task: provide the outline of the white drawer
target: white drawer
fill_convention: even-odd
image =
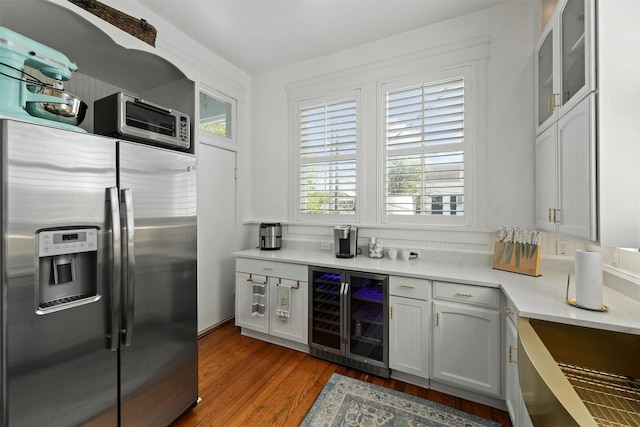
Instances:
[[[271,277],[284,278],[293,280],[308,281],[308,269],[307,265],[281,262],[275,262],[270,260],[266,260],[242,258],[236,258],[236,271],[241,272],[263,275]]]
[[[492,288],[480,286],[441,282],[434,282],[434,298],[467,303],[472,304],[481,305],[498,309],[500,300],[500,290],[496,288]]]
[[[431,283],[429,280],[394,276],[389,276],[389,295],[392,295],[417,299],[422,300],[429,300],[431,293]]]

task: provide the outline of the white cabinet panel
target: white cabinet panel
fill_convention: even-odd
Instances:
[[[555,213],[552,209],[557,209],[558,205],[557,198],[557,167],[556,138],[557,126],[555,123],[536,138],[536,176],[536,225],[539,230],[557,232],[557,224],[552,220]]]
[[[558,141],[559,193],[559,232],[564,235],[591,240],[597,240],[596,229],[596,208],[595,121],[595,94],[592,94],[559,120],[557,134]]]
[[[390,368],[424,378],[429,378],[429,333],[430,305],[429,301],[393,296],[389,296],[390,315],[389,328],[389,347],[390,351],[389,364]]]
[[[433,367],[432,378],[490,395],[498,396],[500,392],[500,364],[499,349],[500,315],[499,311],[457,303],[434,300],[433,305],[434,316],[433,333],[432,356]]]
[[[297,281],[286,279],[273,278],[269,277],[269,290],[270,296],[269,300],[270,334],[279,337],[304,344],[308,344],[308,324],[306,320],[308,317],[308,285],[306,281]],[[289,308],[290,315],[288,319],[278,316],[277,312],[279,304],[279,290],[283,287],[290,287]]]
[[[248,273],[237,273],[236,278],[235,325],[237,326],[254,330],[263,333],[268,333],[269,308],[267,303],[269,300],[269,289],[267,277]],[[255,315],[251,312],[254,299],[254,284],[264,284],[265,300],[265,311],[264,316]]]

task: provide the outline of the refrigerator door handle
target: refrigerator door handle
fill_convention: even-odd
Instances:
[[[110,334],[107,335],[107,348],[112,351],[118,350],[119,344],[120,331],[121,301],[121,237],[120,218],[118,196],[118,189],[110,186],[107,190],[108,205],[111,223],[111,250],[109,254],[109,263],[112,269],[111,274],[111,287]]]
[[[121,192],[121,201],[122,207],[121,212],[124,217],[123,221],[126,228],[126,234],[123,234],[123,240],[127,239],[123,244],[127,248],[123,252],[126,256],[126,268],[123,267],[122,276],[124,295],[124,314],[123,323],[124,327],[123,334],[123,344],[126,346],[131,346],[133,334],[134,316],[135,288],[135,247],[134,222],[131,189],[123,189]]]

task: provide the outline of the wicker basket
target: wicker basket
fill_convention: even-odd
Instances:
[[[136,18],[95,0],[69,0],[69,1],[137,38],[154,47],[157,33],[156,28],[145,20]]]

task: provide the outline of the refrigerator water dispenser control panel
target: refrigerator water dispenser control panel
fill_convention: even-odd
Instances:
[[[97,230],[92,228],[84,229],[41,231],[39,233],[39,257],[95,251],[97,250]]]

